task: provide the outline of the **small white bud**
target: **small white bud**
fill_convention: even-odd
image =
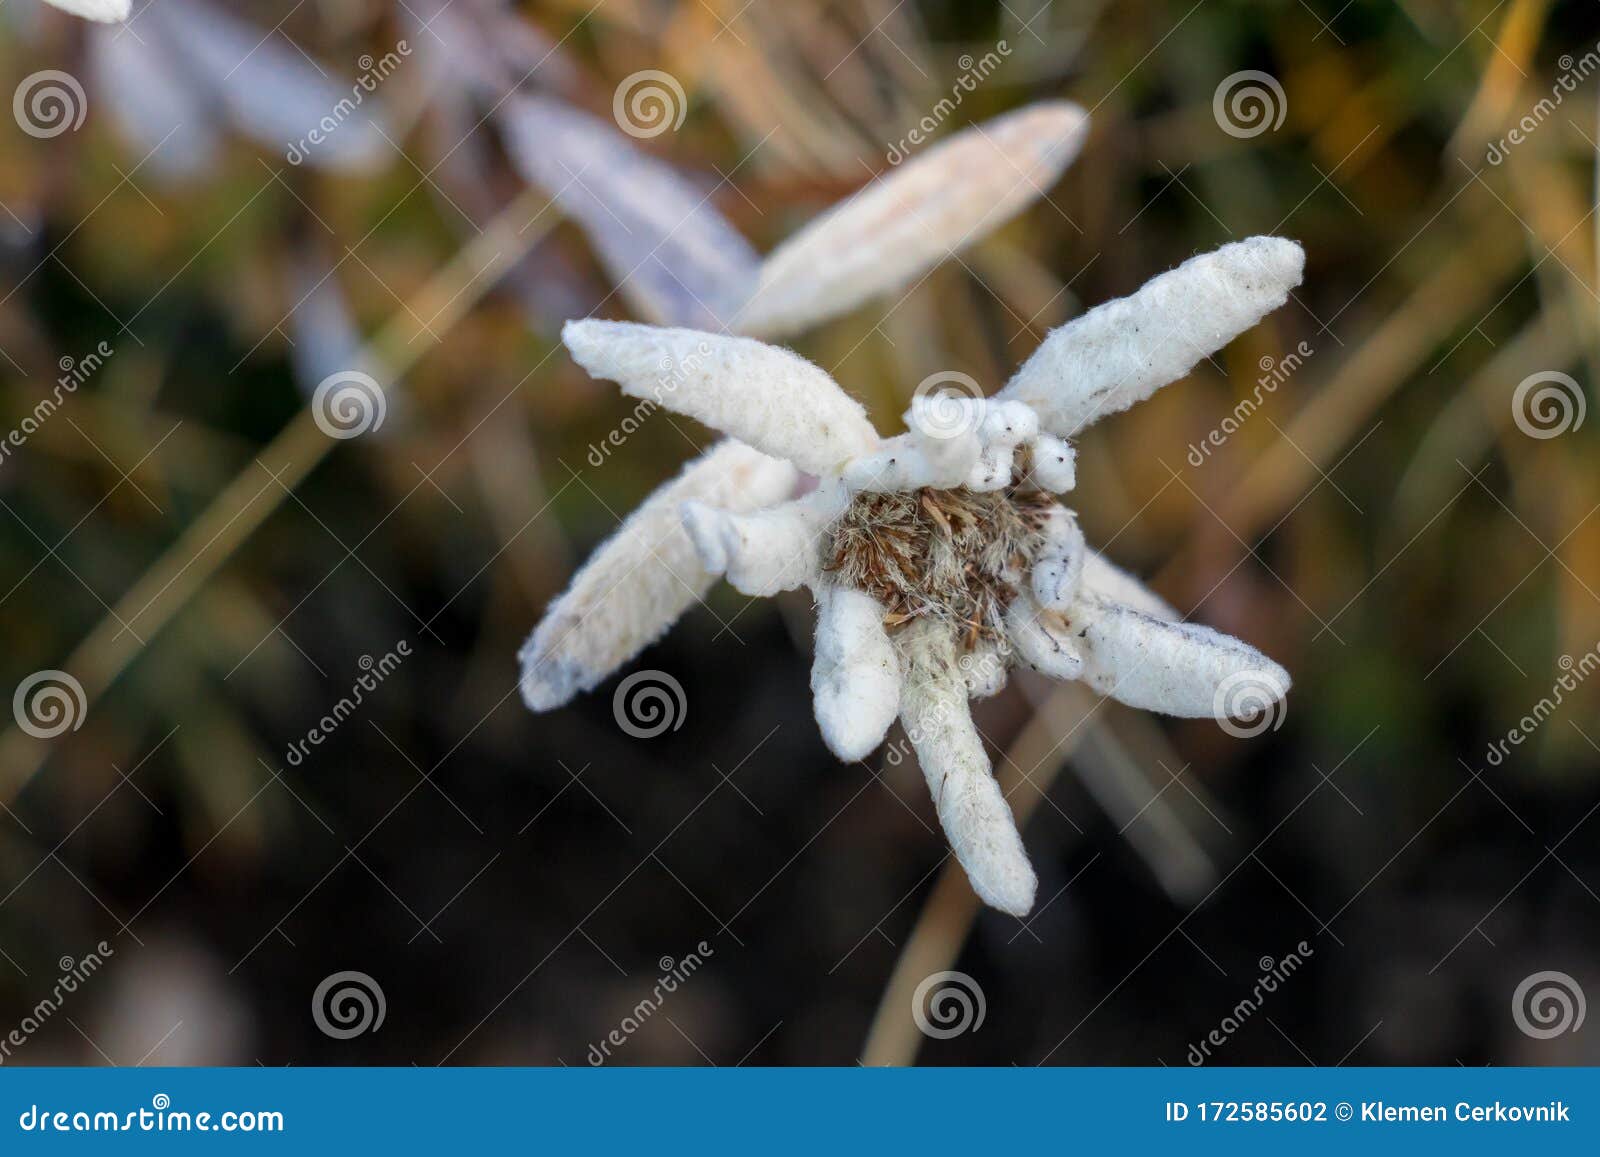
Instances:
[[[1013,447],[1036,436],[1039,431],[1039,420],[1033,409],[1024,403],[1013,401],[990,400],[979,432],[986,446]]]
[[[1051,493],[1065,493],[1074,489],[1076,484],[1076,450],[1068,441],[1051,435],[1041,435],[1029,443],[1032,464],[1029,477],[1037,487]]]

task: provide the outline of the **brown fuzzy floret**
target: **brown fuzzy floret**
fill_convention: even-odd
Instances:
[[[1002,618],[1044,542],[1043,528],[1055,503],[1052,496],[1037,490],[1014,487],[990,493],[963,489],[857,494],[835,524],[827,569],[840,582],[872,594],[887,610],[885,625],[892,631],[910,621],[930,616],[946,623],[960,646],[969,651],[981,640],[1002,638]]]

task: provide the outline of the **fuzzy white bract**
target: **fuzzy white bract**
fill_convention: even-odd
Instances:
[[[950,844],[983,901],[1018,916],[1032,909],[1037,882],[967,706],[969,698],[999,691],[1008,667],[1025,666],[1057,679],[1075,679],[1132,706],[1179,716],[1215,717],[1225,683],[1249,675],[1254,684],[1287,693],[1288,672],[1243,642],[1178,618],[1160,599],[1087,548],[1074,514],[1056,499],[1075,485],[1071,439],[1091,421],[1145,398],[1282,304],[1302,276],[1303,253],[1288,240],[1259,236],[1192,259],[1128,298],[1103,305],[1052,332],[999,396],[956,400],[967,412],[941,424],[920,404],[907,413],[908,433],[880,439],[856,403],[820,369],[788,351],[745,338],[598,320],[568,322],[562,339],[588,372],[720,429],[751,455],[740,483],[702,493],[682,480],[649,502],[618,535],[648,552],[648,528],[675,506],[695,558],[676,560],[693,577],[727,575],[741,591],[763,595],[808,585],[819,605],[812,687],[818,726],[840,759],[859,760],[875,749],[898,716],[916,750]],[[569,646],[587,595],[606,578],[584,573],[521,654],[523,696],[536,710],[555,706],[614,670],[624,649],[602,631],[592,649]],[[679,592],[662,605],[618,608],[620,633],[631,639],[687,604]],[[789,476],[755,466],[774,459],[791,464]]]
[[[118,22],[128,18],[131,8],[131,0],[46,0],[52,5],[64,11],[90,20],[102,22]]]

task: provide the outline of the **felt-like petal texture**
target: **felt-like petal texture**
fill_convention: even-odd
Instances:
[[[985,903],[1014,915],[1025,915],[1033,906],[1037,884],[1012,813],[998,785],[968,707],[966,679],[956,659],[953,639],[937,625],[919,621],[905,628],[899,637],[904,675],[901,710],[901,722],[918,755],[941,824],[975,891]]]
[[[1290,686],[1289,674],[1281,666],[1244,642],[1198,624],[1163,621],[1116,603],[1090,595],[1080,600],[1068,616],[1083,647],[1083,680],[1098,691],[1131,706],[1180,717],[1227,718],[1231,689],[1244,679],[1258,693],[1248,697],[1256,708],[1282,700]]]
[[[1042,102],[973,126],[904,162],[832,209],[784,243],[763,262],[747,300],[731,312],[738,331],[767,336],[787,335],[845,313],[871,297],[903,287],[952,254],[998,228],[1047,191],[1077,154],[1087,129],[1087,114],[1067,102]]]
[[[775,457],[786,459],[813,475],[826,475],[876,446],[878,438],[860,403],[849,397],[824,371],[792,352],[751,339],[690,330],[591,319],[566,323],[561,335],[571,354],[594,377],[617,381],[624,392],[694,418]]]
[[[704,568],[711,574],[723,574],[739,592],[755,597],[767,597],[805,585],[817,586],[820,582],[823,538],[829,522],[840,514],[847,494],[836,485],[820,488],[805,497],[770,508],[745,514],[722,510],[697,501],[686,502],[683,511],[684,523]]]
[[[103,22],[119,22],[127,19],[131,9],[131,0],[46,0],[53,6],[70,14],[82,17],[89,20]]]
[[[1094,421],[1126,409],[1188,373],[1200,359],[1221,348],[1284,303],[1303,275],[1304,255],[1298,243],[1275,237],[1254,237],[1196,257],[1155,278],[1129,297],[1107,302],[1052,331],[997,396],[1032,405],[1046,430],[1069,439]]]
[[[884,609],[871,596],[852,588],[824,585],[818,591],[816,642],[811,682],[816,718],[825,741],[835,755],[849,763],[864,758],[880,744],[896,716],[900,702],[901,674],[898,656],[882,624]]]
[[[1122,604],[1149,616],[1166,621],[1175,621],[1182,617],[1174,608],[1130,573],[1112,563],[1095,550],[1086,550],[1079,584],[1082,588],[1112,602]]]
[[[1074,633],[1058,614],[1044,610],[1029,596],[1021,595],[1012,602],[1005,615],[1006,635],[1020,661],[1042,674],[1062,681],[1082,678],[1084,667],[1080,644]]]
[[[519,653],[522,695],[529,708],[539,712],[560,706],[580,692],[590,690],[662,634],[711,587],[715,577],[703,568],[681,521],[683,502],[697,498],[726,509],[751,510],[785,500],[792,492],[798,477],[793,467],[734,441],[725,441],[689,465],[677,478],[659,488],[598,548],[548,610]]]

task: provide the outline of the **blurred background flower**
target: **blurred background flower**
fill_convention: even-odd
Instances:
[[[1600,723],[1600,496],[1587,403],[1597,361],[1595,182],[1600,26],[1589,4],[1501,3],[693,3],[326,0],[305,6],[150,0],[121,25],[91,25],[39,4],[5,4],[0,56],[16,129],[0,135],[0,611],[12,708],[0,750],[0,1036],[8,1063],[582,1063],[602,1040],[608,1063],[1184,1063],[1207,1040],[1206,1063],[1595,1063],[1592,1032],[1529,1033],[1513,999],[1600,986]],[[770,251],[818,214],[967,126],[1045,98],[1075,100],[1092,118],[1075,166],[1024,214],[907,286],[791,340],[853,389],[886,431],[930,373],[999,385],[1050,328],[1203,250],[1258,233],[1295,237],[1308,261],[1292,301],[1174,387],[1082,439],[1076,496],[1086,535],[1186,614],[1252,642],[1294,674],[1287,711],[1247,737],[1019,682],[978,713],[1041,880],[1027,923],[979,908],[947,853],[903,735],[862,764],[838,765],[808,717],[810,614],[804,596],[755,604],[722,586],[637,664],[675,680],[667,726],[624,725],[616,680],[556,715],[531,717],[517,699],[516,647],[582,558],[712,434],[590,381],[554,343],[567,317],[639,318],[709,300],[683,271]],[[337,974],[360,973],[368,1030],[330,1037],[312,997]],[[944,973],[962,978],[966,1030],[927,1013]]]

